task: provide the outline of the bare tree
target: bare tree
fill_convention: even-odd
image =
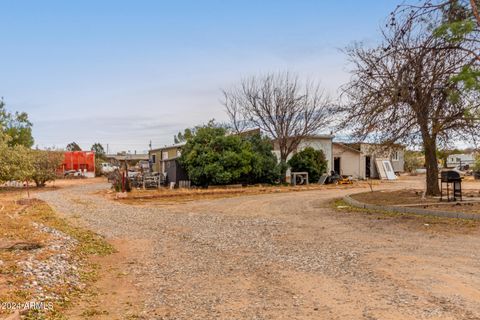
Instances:
[[[235,131],[240,131],[251,128],[259,128],[270,137],[279,148],[281,162],[285,163],[289,155],[295,151],[303,138],[316,133],[328,123],[328,111],[329,101],[320,86],[313,82],[302,83],[297,76],[286,73],[270,74],[259,77],[252,77],[242,80],[239,86],[232,89],[223,91],[224,97],[223,103],[229,116]]]
[[[226,112],[230,120],[230,124],[229,125],[231,130],[232,130],[237,134],[239,134],[250,128],[249,127],[249,121],[243,118],[243,111],[242,104],[239,100],[238,93],[232,91],[228,92],[224,90],[223,93],[224,97],[222,102],[226,108]]]
[[[451,80],[466,66],[478,67],[479,61],[458,46],[453,46],[445,39],[434,34],[435,25],[440,25],[444,16],[433,10],[429,15],[417,19],[412,17],[410,12],[405,15],[397,13],[383,31],[383,42],[379,47],[371,49],[356,45],[346,50],[353,65],[351,82],[342,88],[346,104],[339,109],[347,116],[340,127],[352,129],[354,135],[363,139],[370,137],[387,145],[398,142],[422,146],[425,152],[427,174],[426,181],[426,195],[439,195],[438,176],[437,145],[468,137],[472,139],[478,137],[480,126],[474,117],[480,110],[477,90],[464,90],[463,83]],[[467,43],[458,43],[463,46]]]

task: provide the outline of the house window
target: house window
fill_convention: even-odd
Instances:
[[[176,152],[177,157],[180,157],[181,155],[181,151],[179,148]]]
[[[398,161],[399,159],[399,153],[398,151],[394,151],[392,155],[392,160],[394,161]]]
[[[154,153],[151,157],[151,161],[153,165],[154,164],[156,163],[156,156]]]
[[[168,151],[164,151],[163,153],[162,151],[162,160],[164,160],[168,159]]]

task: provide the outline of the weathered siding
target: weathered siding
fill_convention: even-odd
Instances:
[[[149,152],[149,156],[150,160],[152,163],[152,170],[155,172],[161,172],[161,168],[160,164],[161,160],[161,150],[155,149],[157,150],[152,150]],[[153,159],[153,156],[155,156],[155,159]],[[152,161],[155,160],[154,162]]]
[[[391,157],[390,157],[394,171],[397,172],[403,173],[405,170],[405,150],[403,149],[399,149],[397,150],[398,154],[398,159],[396,160]]]
[[[171,146],[162,148],[157,149],[151,150],[150,149],[149,156],[151,162],[154,154],[155,156],[155,161],[152,166],[153,171],[163,173],[166,171],[165,165],[162,163],[166,160],[174,159],[178,157],[180,155],[181,147],[182,146]]]
[[[364,171],[361,166],[362,165],[361,156],[360,152],[353,150],[340,144],[334,143],[333,146],[333,158],[340,158],[340,170],[339,174],[344,175],[351,176],[357,179],[364,179]]]
[[[384,146],[372,144],[361,144],[360,147],[363,157],[370,156],[371,158],[370,168],[371,174],[370,178],[380,178],[375,164],[375,159],[388,159],[391,161],[394,171],[400,173],[404,172],[405,156],[405,150],[403,147],[391,148],[385,148]],[[394,154],[395,152],[398,158],[394,159]],[[363,165],[365,168],[365,160]]]
[[[178,187],[179,180],[188,180],[188,176],[186,172],[179,163],[177,159],[174,159],[170,160],[165,160],[165,171],[167,174],[167,179],[168,183],[174,182]]]

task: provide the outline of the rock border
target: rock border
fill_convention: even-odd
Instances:
[[[351,206],[362,209],[363,209],[392,212],[390,213],[410,214],[451,218],[467,219],[472,220],[480,220],[480,214],[476,214],[463,212],[443,211],[432,210],[417,208],[407,207],[403,207],[384,205],[377,205],[364,203],[356,200],[351,197],[351,195],[347,195],[343,197],[344,201]]]

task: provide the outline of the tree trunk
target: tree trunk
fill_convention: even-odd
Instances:
[[[438,181],[438,176],[439,172],[436,151],[436,143],[435,139],[429,137],[424,139],[425,160],[426,170],[426,195],[431,196],[435,196],[440,195],[440,191]]]
[[[282,183],[286,183],[286,173],[288,169],[288,165],[286,159],[286,157],[281,156],[280,163],[279,162],[280,170],[280,182]]]

